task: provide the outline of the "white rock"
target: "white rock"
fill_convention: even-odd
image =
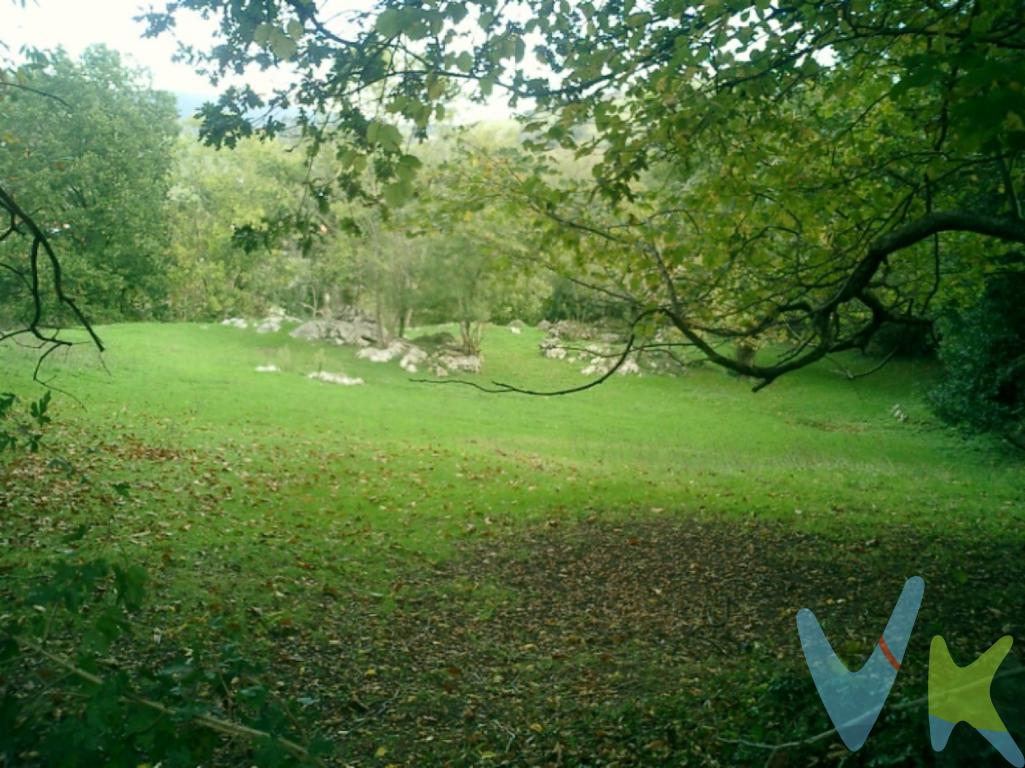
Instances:
[[[258,323],[255,329],[257,333],[263,334],[266,333],[276,333],[280,331],[284,318],[281,316],[276,316],[272,315],[265,318]]]
[[[300,325],[291,331],[290,336],[309,341],[328,341],[340,345],[354,345],[365,346],[369,343],[366,338],[374,338],[377,333],[375,322],[352,309],[347,319],[318,319],[309,321]]]
[[[417,367],[428,359],[428,353],[419,347],[410,347],[400,362],[400,366],[408,371],[411,366],[414,373]]]
[[[640,367],[636,361],[632,359],[627,359],[617,371],[617,374],[622,375],[640,375],[641,371]]]
[[[271,364],[266,365],[261,365],[255,368],[256,372],[267,373],[274,373],[281,372],[277,365]]]
[[[510,332],[516,335],[520,335],[521,333],[521,328],[516,326],[510,326],[509,328]]]
[[[483,362],[481,357],[477,355],[461,355],[453,353],[446,353],[438,357],[438,363],[449,371],[458,371],[472,373],[480,373],[481,371]]]
[[[606,357],[593,357],[585,368],[580,372],[585,375],[604,375],[612,368],[616,361],[612,358]],[[640,375],[641,371],[640,367],[636,361],[632,359],[628,359],[617,369],[616,373],[620,375]]]
[[[365,383],[363,379],[358,377],[354,378],[340,373],[333,373],[322,371],[312,373],[308,374],[308,378],[334,384],[345,386],[351,386],[362,385]]]
[[[402,354],[407,350],[407,346],[401,342],[396,340],[384,348],[376,347],[367,347],[362,349],[357,352],[357,358],[364,359],[377,363],[384,363],[389,362]]]
[[[227,318],[221,322],[221,325],[228,326],[240,329],[244,329],[248,328],[248,322],[244,318],[238,317],[233,318]]]

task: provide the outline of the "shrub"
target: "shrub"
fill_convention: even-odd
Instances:
[[[51,398],[51,392],[47,390],[40,399],[29,404],[28,416],[19,410],[17,406],[19,399],[15,394],[7,392],[0,393],[0,455],[7,451],[13,452],[17,448],[24,447],[33,452],[37,451],[42,437],[42,430],[50,421],[48,410]]]
[[[940,355],[945,371],[944,381],[929,394],[936,415],[968,432],[997,434],[1025,451],[1025,300],[1025,272],[1021,269],[1024,260],[1020,258],[1010,266],[1018,268],[1002,272],[990,279],[979,300],[967,310],[951,314],[940,323],[942,341]]]

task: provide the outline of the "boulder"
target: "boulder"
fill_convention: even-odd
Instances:
[[[277,316],[269,316],[259,321],[255,328],[256,332],[261,334],[270,333],[276,333],[280,331],[284,318]]]
[[[427,352],[420,348],[411,346],[401,359],[400,366],[409,373],[416,373],[418,370],[418,366],[425,362],[428,358]]]
[[[561,344],[561,339],[550,335],[539,343],[539,348],[543,356],[550,359],[565,359],[567,355],[567,350]]]
[[[438,356],[437,360],[438,364],[450,372],[455,371],[471,373],[480,373],[483,365],[483,358],[479,355],[468,355],[451,352],[447,352]]]
[[[328,383],[345,386],[353,386],[362,385],[366,382],[361,378],[355,377],[350,377],[341,373],[334,373],[323,371],[319,371],[308,374],[308,379],[316,380]]]
[[[298,322],[296,318],[290,317],[282,307],[271,307],[266,316],[255,324],[255,329],[257,333],[275,333],[280,331],[284,322]]]
[[[581,371],[582,374],[591,376],[607,374],[615,364],[618,358],[603,356],[594,356],[589,362]],[[619,375],[641,375],[641,368],[635,358],[631,357],[625,361],[615,372]]]
[[[409,350],[410,346],[408,343],[400,340],[394,340],[386,347],[366,347],[357,351],[357,358],[364,359],[377,363],[385,363],[403,355]]]
[[[297,338],[309,341],[324,341],[340,345],[350,345],[367,346],[377,333],[376,323],[365,318],[353,318],[351,319],[317,319],[306,322],[294,329],[290,335]]]

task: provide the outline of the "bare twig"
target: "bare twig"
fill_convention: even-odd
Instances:
[[[626,361],[633,350],[635,334],[631,334],[622,353],[614,365],[600,377],[580,386],[558,390],[533,390],[519,387],[501,382],[493,381],[491,387],[485,386],[467,380],[455,379],[450,380],[436,379],[410,379],[414,382],[430,384],[451,384],[468,386],[489,394],[499,394],[516,393],[537,396],[558,396],[578,393],[598,386],[613,376]]]
[[[37,362],[33,375],[34,380],[52,389],[51,385],[39,378],[40,368],[48,356],[59,347],[71,347],[74,342],[59,337],[60,330],[43,329],[43,289],[40,279],[40,257],[44,257],[50,268],[52,289],[59,305],[67,307],[89,335],[92,342],[100,352],[104,351],[104,345],[87,318],[74,300],[64,290],[62,266],[46,234],[33,218],[27,214],[4,188],[0,186],[0,207],[10,216],[10,225],[4,236],[14,233],[23,234],[29,239],[28,274],[8,264],[2,265],[17,275],[25,285],[32,303],[32,315],[23,328],[0,333],[0,341],[22,334],[27,333],[39,340],[44,351]]]

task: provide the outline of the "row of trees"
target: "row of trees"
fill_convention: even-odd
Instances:
[[[215,144],[282,130],[281,110],[291,110],[312,148],[348,145],[353,171],[315,185],[322,197],[366,198],[391,206],[413,187],[401,173],[406,151],[399,128],[422,140],[458,94],[486,101],[504,93],[513,107],[523,107],[529,159],[504,167],[505,197],[533,216],[563,248],[580,255],[576,278],[617,301],[634,317],[634,344],[663,344],[666,331],[713,362],[765,384],[836,352],[867,347],[883,330],[919,336],[946,313],[955,325],[989,294],[1000,273],[1019,270],[1013,251],[1025,244],[1020,197],[1025,146],[1025,18],[1019,0],[769,2],[761,0],[566,2],[558,0],[379,0],[372,9],[325,16],[316,4],[286,0],[241,4],[225,0],[179,0],[144,16],[153,35],[172,33],[180,15],[197,11],[220,22],[215,49],[185,48],[184,53],[215,74],[286,63],[290,83],[265,100],[247,89],[229,89],[204,112],[203,136]],[[1002,420],[1021,434],[1025,393],[1020,355],[1025,331],[1015,328],[999,381],[982,388],[981,405],[1003,402]],[[552,148],[573,153],[593,166],[587,181],[552,175]],[[730,354],[737,347],[776,349],[777,355]],[[256,106],[279,116],[258,123],[250,119]]]
[[[328,199],[315,193],[316,185],[343,174],[354,160],[343,151],[313,155],[296,136],[239,139],[231,152],[198,143],[192,122],[181,127],[171,95],[150,90],[143,74],[124,66],[115,52],[93,47],[76,62],[64,52],[32,52],[20,72],[22,88],[0,100],[0,166],[6,189],[41,227],[63,263],[66,287],[92,319],[218,319],[227,315],[257,315],[276,305],[295,315],[324,314],[353,304],[376,315],[384,332],[401,336],[410,322],[459,321],[469,347],[481,321],[538,318],[552,291],[551,280],[531,271],[509,244],[525,249],[524,231],[492,192],[492,203],[452,193],[468,172],[480,174],[479,156],[511,140],[486,131],[440,135],[399,168],[398,184],[424,165],[418,192],[392,212],[355,200]],[[24,290],[29,274],[20,241],[13,239],[0,245],[7,269],[0,275],[0,304],[7,324],[34,312],[32,293]],[[68,321],[67,313],[53,305],[49,319],[54,324]]]

